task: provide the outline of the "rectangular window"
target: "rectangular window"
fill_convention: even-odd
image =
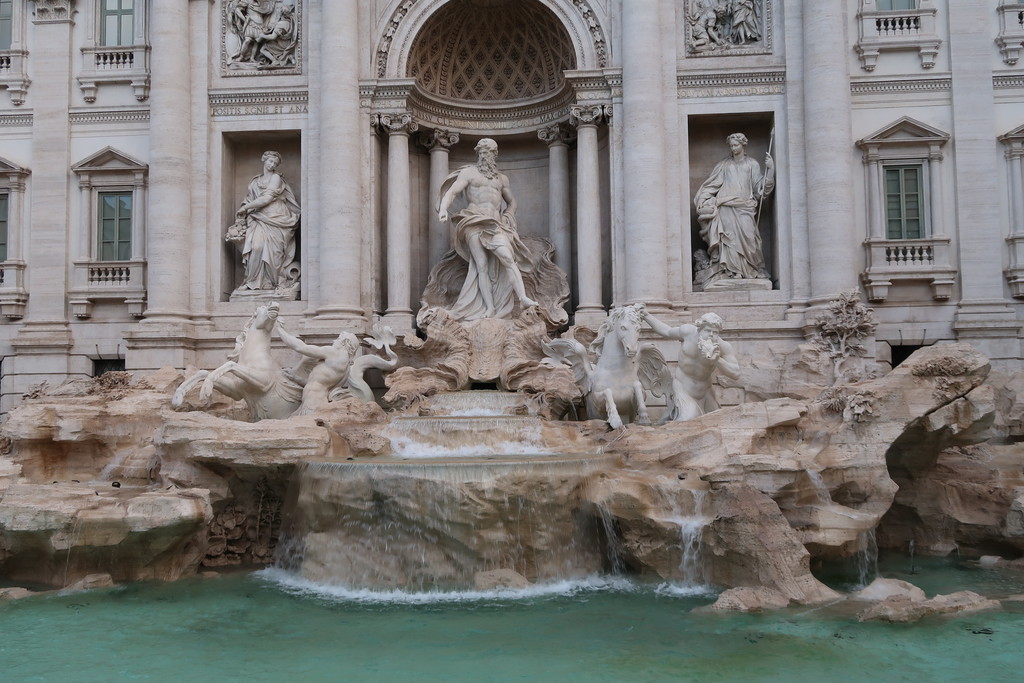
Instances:
[[[11,48],[12,42],[13,14],[13,0],[0,0],[0,50],[6,50]]]
[[[877,0],[877,9],[885,11],[902,10],[908,10],[917,9],[917,0]]]
[[[131,259],[132,210],[132,192],[128,191],[99,193],[99,261],[124,261]]]
[[[5,193],[0,193],[0,262],[6,261],[8,253],[8,242],[9,222],[8,218],[9,204],[9,194]]]
[[[923,196],[922,165],[908,165],[906,166],[889,166],[885,168],[885,179],[887,234],[887,239],[919,239],[924,237],[924,230],[922,209],[923,205]]]
[[[134,0],[101,0],[101,11],[100,15],[101,29],[101,45],[106,46],[128,46],[134,44],[133,28]]]

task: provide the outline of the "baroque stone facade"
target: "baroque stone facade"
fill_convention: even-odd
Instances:
[[[255,303],[231,295],[247,278],[239,250],[224,238],[266,150],[274,150],[302,217],[295,234],[296,293],[279,302],[282,318],[310,344],[327,345],[343,330],[366,336],[379,317],[401,334],[412,330],[430,272],[450,248],[448,227],[437,218],[438,187],[451,171],[472,162],[479,139],[494,138],[518,203],[518,232],[554,244],[554,261],[569,276],[569,322],[597,329],[612,306],[638,303],[672,327],[716,311],[727,321],[721,336],[736,345],[743,366],[795,348],[809,338],[828,301],[856,287],[875,309],[877,324],[866,355],[896,363],[920,345],[968,340],[999,365],[1017,369],[1024,354],[1024,67],[1021,4],[967,0],[920,0],[904,11],[870,0],[375,0],[318,3],[307,0],[139,1],[115,11],[97,0],[13,0],[11,14],[0,21],[0,167],[0,407],[5,412],[33,387],[114,368],[213,367],[229,351]],[[774,158],[774,191],[762,193],[753,220],[765,264],[759,288],[706,288],[705,275],[716,257],[703,236],[695,196],[723,158],[725,138],[739,131],[746,136],[745,153],[764,170],[767,152]],[[734,387],[720,394],[722,404],[742,402]],[[672,343],[650,335],[667,352]]]

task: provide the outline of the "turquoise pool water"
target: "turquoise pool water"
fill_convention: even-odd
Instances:
[[[855,622],[848,607],[798,608],[757,615],[690,613],[693,608],[713,602],[714,594],[690,595],[653,584],[601,580],[514,595],[374,596],[359,592],[321,591],[269,571],[166,584],[141,584],[74,595],[32,598],[0,605],[0,681],[374,681],[791,681],[1019,681],[1024,664],[1024,609],[899,625]],[[996,597],[1024,592],[1024,575],[932,561],[913,576],[905,575],[905,559],[882,566],[885,574],[912,580],[930,593],[972,588]]]

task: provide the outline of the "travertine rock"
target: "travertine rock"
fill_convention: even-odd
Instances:
[[[858,615],[860,621],[878,620],[894,623],[900,623],[917,621],[926,616],[980,611],[1000,608],[1000,601],[988,599],[972,591],[960,591],[946,595],[938,595],[929,600],[916,601],[904,596],[891,597],[867,608]]]
[[[6,491],[0,504],[0,574],[13,580],[38,582],[56,586],[65,586],[102,567],[119,581],[152,579],[171,580],[194,573],[205,552],[206,526],[213,517],[208,492],[200,489],[169,491],[146,491],[103,489],[102,494],[94,487],[70,484],[35,485],[18,483]]]
[[[868,586],[854,594],[854,598],[859,600],[876,601],[905,598],[913,602],[920,602],[927,599],[924,591],[910,583],[896,579],[877,578]]]
[[[531,584],[526,578],[514,570],[508,569],[498,569],[488,571],[478,572],[474,577],[474,585],[477,590],[491,590],[503,588],[512,588],[519,589],[528,588]]]
[[[747,612],[756,612],[765,609],[777,609],[789,606],[790,600],[780,592],[769,588],[761,587],[738,587],[729,589],[720,594],[716,602],[709,607],[713,610],[723,610]]]

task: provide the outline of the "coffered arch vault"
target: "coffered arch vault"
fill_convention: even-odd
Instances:
[[[562,31],[571,48],[573,69],[598,69],[608,66],[609,61],[607,37],[604,27],[608,21],[589,0],[475,0],[467,3],[462,0],[401,0],[395,2],[392,10],[382,18],[373,71],[377,78],[397,79],[414,76],[412,58],[424,29],[431,30],[429,25],[436,15],[447,12],[456,17],[463,11],[459,5],[470,5],[494,17],[504,13],[523,14],[525,18],[537,19],[544,10],[548,11],[561,26],[547,29],[547,36],[532,29],[529,42],[550,47],[553,34]],[[553,67],[565,60],[550,63]]]

